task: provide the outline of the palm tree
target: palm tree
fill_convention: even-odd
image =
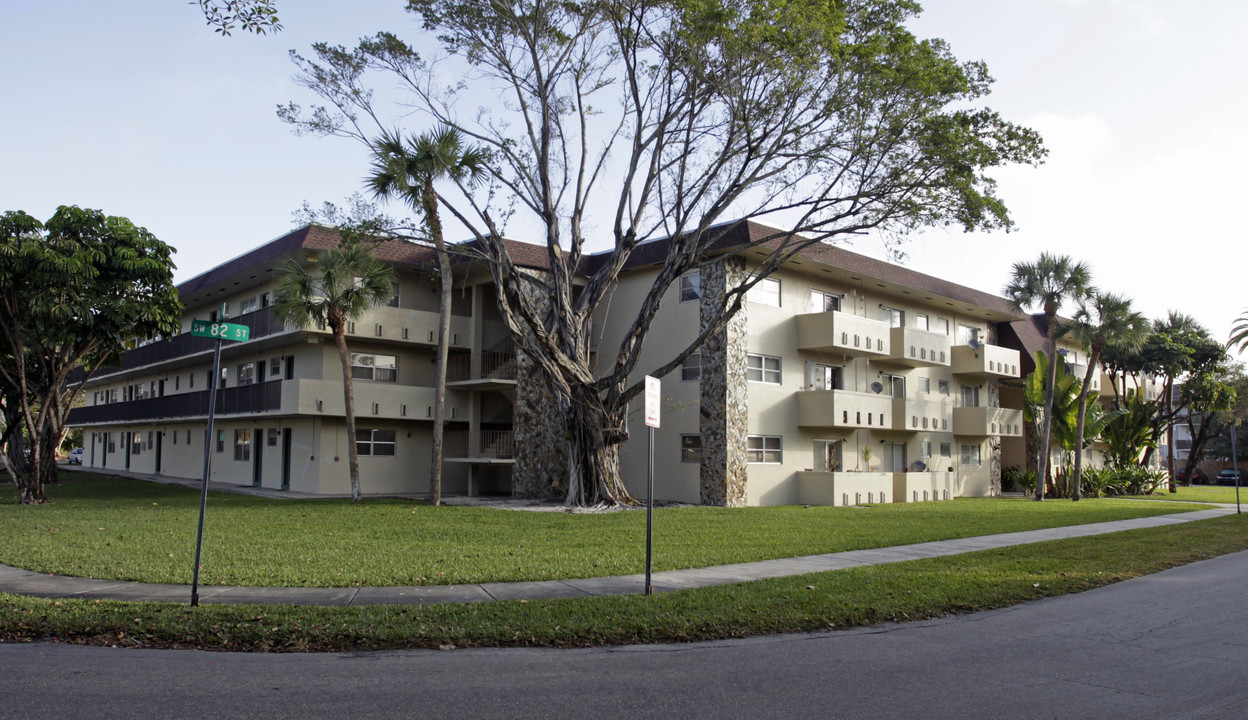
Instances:
[[[1248,310],[1245,310],[1237,319],[1234,325],[1227,345],[1228,349],[1233,346],[1237,346],[1237,350],[1241,352],[1248,347]]]
[[[1040,306],[1046,319],[1048,341],[1046,351],[1049,363],[1044,405],[1044,420],[1041,425],[1041,445],[1038,461],[1036,501],[1043,500],[1051,436],[1051,416],[1053,404],[1053,391],[1056,381],[1056,341],[1063,332],[1057,321],[1057,313],[1063,302],[1084,300],[1091,291],[1091,273],[1086,263],[1073,261],[1068,255],[1057,256],[1044,252],[1034,264],[1021,262],[1014,264],[1011,280],[1005,289],[1005,296],[1016,311],[1024,312],[1027,307]]]
[[[1084,433],[1087,410],[1087,400],[1092,379],[1106,347],[1111,345],[1126,350],[1137,350],[1142,344],[1149,331],[1149,322],[1142,314],[1131,309],[1131,300],[1120,294],[1094,292],[1091,297],[1081,303],[1069,328],[1069,333],[1087,349],[1087,368],[1083,380],[1078,412],[1072,500],[1080,500]]]
[[[336,248],[316,252],[310,272],[293,259],[288,259],[282,268],[276,284],[274,314],[277,319],[303,327],[313,324],[330,328],[337,346],[343,371],[344,402],[348,441],[349,468],[352,500],[357,502],[361,500],[351,364],[345,338],[346,324],[359,318],[371,309],[388,303],[395,294],[395,278],[393,269],[373,256],[370,250],[360,240],[344,240]]]
[[[449,347],[452,271],[438,210],[439,197],[433,184],[436,180],[444,178],[470,188],[484,172],[486,153],[478,148],[464,146],[461,135],[453,128],[443,126],[433,132],[411,137],[406,143],[396,134],[385,133],[373,143],[373,172],[366,182],[377,198],[401,198],[423,215],[426,234],[435,247],[439,268],[441,289],[430,488],[430,503],[435,506],[440,505],[447,370]]]

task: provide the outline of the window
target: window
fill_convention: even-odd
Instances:
[[[920,313],[916,315],[915,327],[921,330],[928,331],[930,328],[929,316],[925,314]]]
[[[947,458],[951,457],[951,450],[952,444],[947,442],[943,442],[939,444],[940,456]]]
[[[814,390],[824,390],[843,389],[843,371],[840,367],[807,361],[806,366],[807,375],[806,380],[807,389]]]
[[[962,407],[979,407],[979,386],[968,386],[964,385],[962,388]]]
[[[400,291],[399,286],[396,281],[394,289],[394,294],[392,298],[388,301],[387,306],[397,308],[399,307],[400,297]]]
[[[842,461],[843,440],[816,440],[814,444],[814,470],[820,472],[839,472],[843,470]]]
[[[216,452],[220,453],[224,451],[225,441],[225,430],[217,430],[217,443]]]
[[[242,300],[240,303],[239,312],[240,315],[258,310],[259,305],[256,296]]]
[[[782,436],[776,436],[748,435],[747,458],[748,463],[760,463],[777,464],[782,462]]]
[[[691,463],[700,462],[701,458],[701,439],[700,434],[681,434],[680,459],[682,463]]]
[[[250,460],[251,439],[251,429],[239,429],[234,431],[234,460],[239,461],[246,461]]]
[[[269,428],[267,431],[267,445],[271,447],[277,445],[278,437],[278,430],[275,428]]]
[[[228,375],[228,367],[220,367],[220,377],[219,388],[223,388],[227,387]],[[211,371],[208,371],[209,378],[211,381]]]
[[[693,353],[682,363],[681,372],[681,381],[692,381],[700,379],[701,366],[700,359],[700,353]]]
[[[923,459],[931,458],[932,453],[932,443],[929,441],[921,441],[919,449],[919,457]]]
[[[397,382],[397,360],[395,356],[360,353],[351,353],[352,377],[356,379],[390,382]]]
[[[918,390],[920,394],[930,394],[931,390],[930,383],[930,378],[924,377],[920,377],[918,380]]]
[[[781,359],[778,357],[754,354],[749,354],[747,358],[747,381],[774,384],[781,384]]]
[[[979,328],[963,325],[958,325],[958,345],[979,345]]]
[[[881,320],[885,322],[889,323],[890,327],[905,327],[905,315],[904,311],[886,306],[880,305],[881,315]]]
[[[255,383],[256,369],[256,363],[251,362],[240,364],[237,369],[238,373],[237,385],[242,386],[249,385]]]
[[[696,271],[681,276],[680,281],[680,302],[686,302],[695,301],[700,299],[700,273]]]
[[[746,298],[750,302],[777,307],[781,307],[781,287],[779,279],[771,278],[764,278],[747,291]]]
[[[949,335],[949,323],[948,319],[938,318],[936,322],[936,331],[947,336]]]
[[[272,358],[269,363],[269,373],[270,377],[278,377],[281,373],[281,357],[277,358]]]
[[[107,453],[116,453],[116,442],[113,433],[106,434],[107,444]]]
[[[944,396],[948,396],[950,393],[950,386],[948,381],[942,380],[938,380],[938,394]]]
[[[396,431],[379,429],[360,429],[356,431],[357,453],[361,456],[394,456],[396,444]]]
[[[827,312],[840,310],[840,296],[835,294],[825,292],[816,290],[811,290],[811,308],[812,312]]]
[[[265,308],[269,307],[270,303],[270,293],[266,292],[260,295],[260,307]]]
[[[154,447],[154,432],[149,430],[147,440],[147,449],[150,450]]]
[[[980,465],[980,446],[976,444],[963,444],[961,447],[961,465],[976,466]]]
[[[294,378],[294,356],[286,356],[285,379],[289,380]]]
[[[140,455],[143,448],[143,445],[141,433],[131,433],[130,436],[131,455]]]

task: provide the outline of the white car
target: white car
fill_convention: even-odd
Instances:
[[[70,451],[67,458],[68,464],[74,464],[81,465],[83,460],[83,448],[79,447]]]

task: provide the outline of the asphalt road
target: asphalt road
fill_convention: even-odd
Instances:
[[[1136,719],[1248,718],[1248,553],[1239,553],[1088,592],[970,616],[857,630],[698,644],[577,650],[461,650],[312,655],[260,655],[74,647],[50,644],[0,645],[0,718],[182,718],[461,717],[486,718],[1059,718]]]

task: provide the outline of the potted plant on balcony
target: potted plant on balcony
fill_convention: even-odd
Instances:
[[[868,472],[872,470],[871,461],[873,454],[873,450],[871,444],[863,444],[859,451],[859,455],[865,468],[864,472]]]

